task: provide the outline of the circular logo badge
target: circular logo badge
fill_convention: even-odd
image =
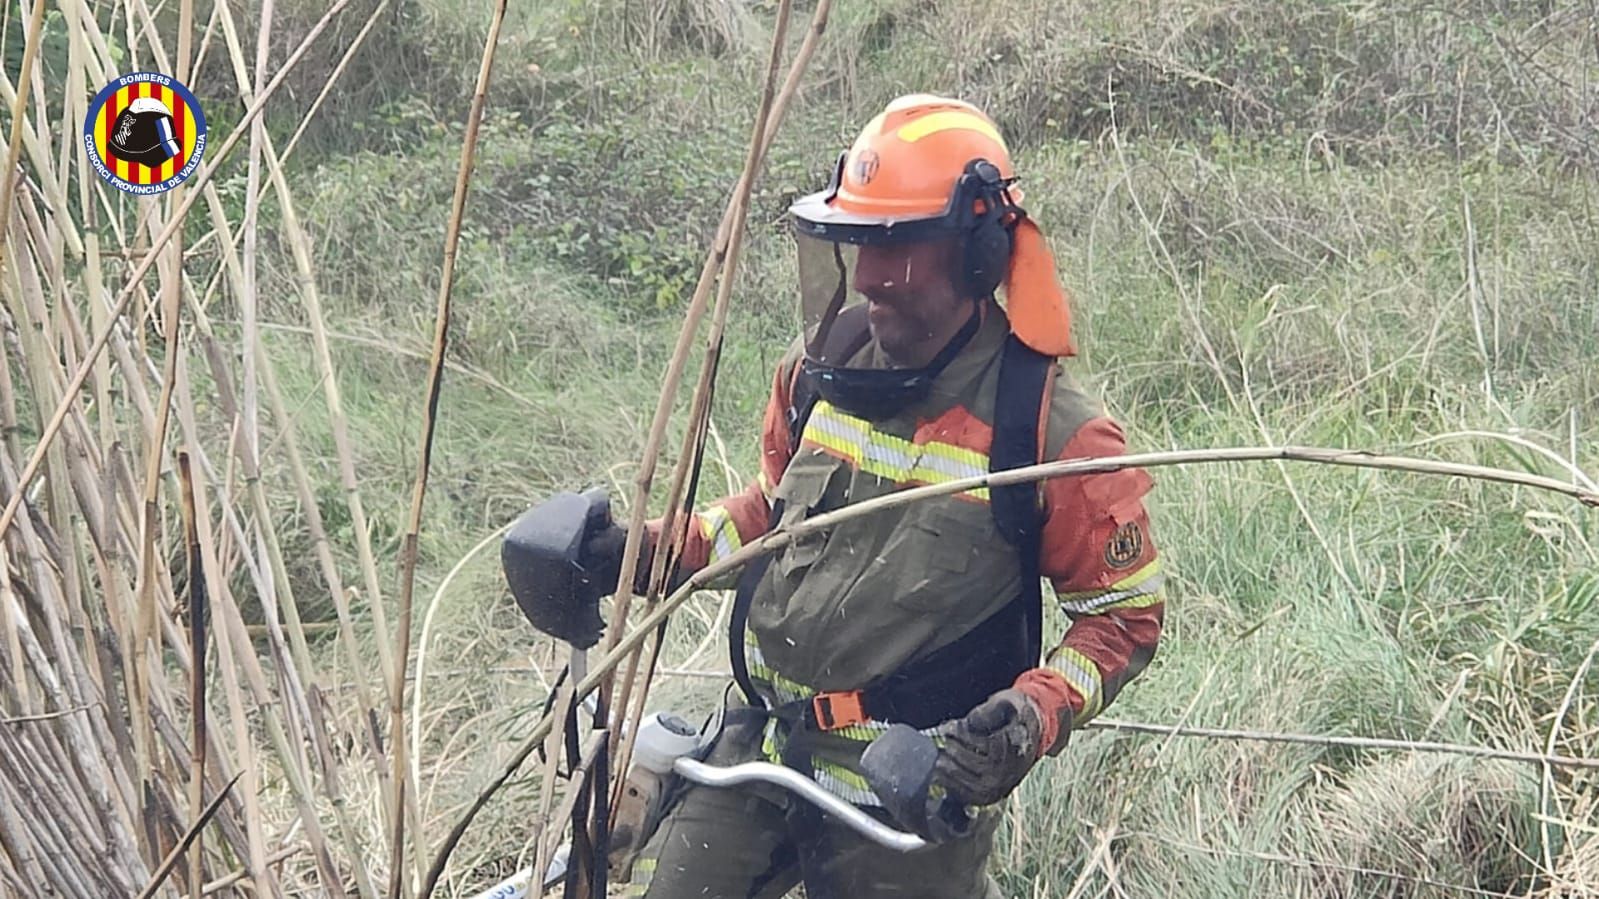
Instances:
[[[91,165],[106,182],[125,192],[141,195],[160,194],[185,181],[199,167],[206,145],[206,123],[198,101],[186,86],[169,76],[152,72],[137,72],[121,76],[99,92],[90,105],[83,125],[83,142]]]
[[[880,165],[880,157],[876,152],[870,149],[866,149],[859,154],[854,162],[853,173],[857,181],[864,186],[874,179]]]
[[[1105,550],[1105,561],[1113,569],[1123,569],[1131,565],[1142,555],[1144,543],[1142,532],[1136,521],[1129,521],[1115,530],[1108,541]]]

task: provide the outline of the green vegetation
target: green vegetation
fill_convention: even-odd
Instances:
[[[955,93],[987,106],[1012,138],[1030,207],[1045,226],[1075,297],[1082,356],[1071,367],[1098,388],[1139,449],[1297,443],[1410,453],[1573,477],[1599,474],[1599,14],[1583,4],[1476,1],[1441,5],[1315,0],[1158,4],[868,0],[842,3],[757,191],[720,383],[702,500],[748,477],[769,373],[795,322],[781,213],[792,195],[817,185],[856,127],[891,96],[919,89]],[[744,150],[773,2],[608,0],[512,6],[461,247],[451,348],[424,538],[420,602],[465,558],[431,614],[423,682],[422,802],[432,844],[536,716],[557,651],[525,626],[498,577],[493,531],[547,492],[605,482],[625,495],[678,319]],[[1117,718],[1229,728],[1444,741],[1577,756],[1599,756],[1599,515],[1558,498],[1481,483],[1292,465],[1193,466],[1157,471],[1156,532],[1177,576],[1161,654],[1109,712]],[[1088,732],[1026,785],[1005,830],[996,873],[1016,896],[1456,896],[1476,890],[1557,897],[1599,889],[1598,785],[1587,773],[1425,754]],[[405,0],[387,14],[294,161],[326,299],[376,546],[391,559],[404,526],[444,222],[488,2]],[[323,512],[349,561],[355,558],[286,247],[266,273],[270,345],[327,494]],[[537,783],[527,780],[493,805],[458,853],[456,890],[516,864]],[[720,669],[719,595],[704,595],[674,622],[667,669]],[[704,709],[721,690],[716,680],[664,677],[657,700]],[[316,4],[292,3],[282,41],[320,15]],[[293,95],[306,104],[321,84],[313,67]],[[304,553],[305,596],[324,593]]]

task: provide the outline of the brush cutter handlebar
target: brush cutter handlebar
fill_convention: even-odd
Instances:
[[[901,852],[910,852],[927,847],[927,841],[914,834],[898,830],[877,820],[857,806],[842,799],[794,769],[767,762],[748,762],[726,767],[711,766],[684,756],[675,761],[674,770],[686,779],[704,785],[722,787],[757,782],[779,786],[812,803],[865,838],[886,848]]]
[[[922,837],[887,826],[856,806],[827,791],[813,780],[790,768],[767,762],[748,762],[725,767],[710,765],[684,755],[673,762],[673,772],[694,783],[720,788],[750,783],[764,783],[783,788],[812,803],[866,839],[895,851],[911,852],[929,845]],[[472,899],[528,899],[560,883],[565,874],[567,847],[563,846],[545,875],[543,887],[537,894],[531,892],[532,869],[526,869],[476,895]]]

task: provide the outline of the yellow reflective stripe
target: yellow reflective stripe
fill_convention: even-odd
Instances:
[[[810,688],[784,677],[766,664],[753,631],[745,629],[745,648],[746,666],[752,680],[757,681],[771,688],[778,703],[785,703],[806,699],[815,694]]]
[[[726,508],[721,506],[711,506],[701,512],[699,517],[702,534],[710,545],[709,563],[714,563],[726,558],[742,546],[735,523]]]
[[[864,777],[840,765],[816,759],[813,763],[813,779],[823,788],[845,800],[854,804],[880,808],[881,802]]]
[[[641,857],[634,861],[629,885],[624,888],[621,895],[625,897],[644,896],[653,879],[654,874],[658,867],[658,859],[651,857]]]
[[[1088,613],[1114,608],[1138,608],[1150,606],[1162,601],[1160,591],[1164,585],[1165,576],[1159,558],[1106,589],[1060,594],[1059,599],[1061,607],[1067,612]]]
[[[827,732],[831,735],[850,740],[861,742],[870,742],[887,731],[889,725],[878,722],[864,722],[864,723],[837,729]]]
[[[1130,590],[1140,585],[1159,574],[1163,571],[1160,560],[1156,559],[1124,578],[1112,584],[1107,588],[1101,589],[1059,594],[1061,600],[1073,600],[1097,597],[1109,592]]]
[[[764,758],[768,761],[781,764],[781,747],[779,747],[776,729],[777,719],[769,718],[764,729],[761,751]]]
[[[939,484],[988,474],[989,457],[968,448],[936,441],[919,444],[875,429],[865,420],[841,412],[823,400],[814,407],[803,433],[803,440],[845,460],[861,471],[898,483],[912,482]],[[987,487],[965,491],[969,496],[986,501],[991,497]]]
[[[1116,601],[1097,606],[1093,611],[1099,613],[1121,609],[1137,609],[1150,607],[1164,602],[1164,594],[1157,589],[1151,592],[1138,594]]]
[[[972,112],[957,110],[943,111],[920,117],[900,128],[897,133],[898,137],[907,142],[916,142],[923,138],[941,131],[959,129],[976,131],[993,140],[1004,148],[1004,141],[997,129],[982,117]]]
[[[1063,646],[1049,659],[1049,667],[1064,677],[1083,699],[1083,707],[1076,717],[1077,722],[1086,721],[1101,709],[1102,689],[1098,667],[1084,655],[1073,648]]]

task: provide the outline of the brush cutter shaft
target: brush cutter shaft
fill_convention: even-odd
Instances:
[[[812,780],[792,769],[768,762],[750,762],[724,767],[708,765],[687,757],[675,760],[674,770],[686,779],[699,784],[716,787],[725,787],[754,782],[768,783],[787,789],[833,816],[865,838],[886,848],[902,852],[909,852],[924,848],[928,844],[920,837],[885,825],[854,805],[829,792]]]

